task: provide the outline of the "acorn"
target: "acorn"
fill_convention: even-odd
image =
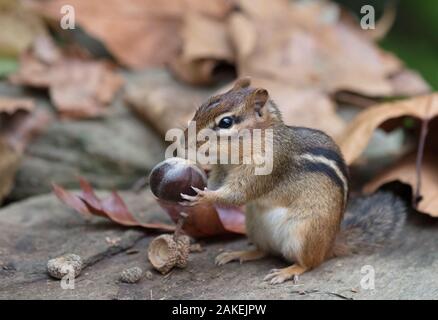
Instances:
[[[185,200],[181,197],[181,193],[193,196],[197,193],[191,188],[192,186],[202,190],[207,186],[207,177],[203,169],[193,162],[182,158],[174,157],[173,158],[169,158],[157,164],[152,170],[149,177],[150,187],[152,192],[158,199],[173,202],[180,202]]]

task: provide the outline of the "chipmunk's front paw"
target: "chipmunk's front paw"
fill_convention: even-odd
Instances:
[[[195,206],[201,204],[207,203],[213,201],[213,197],[211,196],[213,192],[205,188],[202,190],[192,186],[191,188],[197,193],[195,196],[191,196],[186,194],[181,193],[181,197],[187,201],[180,202],[181,205],[188,206]]]

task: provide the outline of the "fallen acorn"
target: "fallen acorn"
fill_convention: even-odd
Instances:
[[[75,254],[68,254],[49,260],[47,264],[47,270],[49,275],[57,279],[61,279],[67,275],[70,277],[76,278],[80,274],[83,265],[81,257]]]
[[[132,283],[130,284],[136,283],[141,280],[141,279],[143,276],[143,270],[139,267],[131,267],[133,268],[129,268],[122,271],[120,275],[120,281],[124,282],[125,283]]]
[[[148,248],[148,258],[153,267],[162,274],[167,274],[173,267],[185,268],[187,264],[190,250],[190,237],[183,235],[176,237],[174,235],[164,234],[153,239]]]

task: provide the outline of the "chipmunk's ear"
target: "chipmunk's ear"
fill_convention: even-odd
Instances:
[[[269,98],[269,95],[267,90],[262,88],[257,88],[259,89],[255,89],[250,98],[250,104],[259,115],[261,115],[261,110],[265,105]]]
[[[233,90],[238,90],[240,89],[249,87],[251,83],[251,81],[250,77],[244,77],[239,79],[235,82],[235,83],[232,89]]]

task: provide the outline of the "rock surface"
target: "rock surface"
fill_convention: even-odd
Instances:
[[[271,258],[243,264],[232,263],[219,267],[214,264],[214,257],[224,250],[239,250],[248,247],[247,241],[240,237],[203,241],[204,252],[191,253],[187,269],[174,269],[170,274],[163,276],[152,270],[154,276],[134,284],[126,284],[118,281],[123,269],[138,266],[147,271],[152,269],[147,259],[147,247],[154,235],[139,229],[129,229],[116,226],[110,222],[96,218],[89,222],[84,221],[79,215],[64,207],[52,195],[43,195],[0,209],[0,299],[113,299],[320,299],[436,299],[438,295],[438,221],[419,215],[411,215],[400,242],[370,255],[356,255],[331,260],[320,267],[301,276],[297,285],[290,282],[274,286],[262,281],[270,269],[287,266],[281,259]],[[85,266],[81,274],[75,281],[75,289],[63,290],[59,281],[49,277],[46,271],[46,260],[69,252],[75,252],[83,257]],[[140,218],[151,221],[170,221],[150,198],[150,194],[143,193],[138,195],[127,194],[123,196],[133,212],[141,213]],[[370,272],[365,266],[371,266],[375,272],[374,290],[363,288],[360,281]]]

